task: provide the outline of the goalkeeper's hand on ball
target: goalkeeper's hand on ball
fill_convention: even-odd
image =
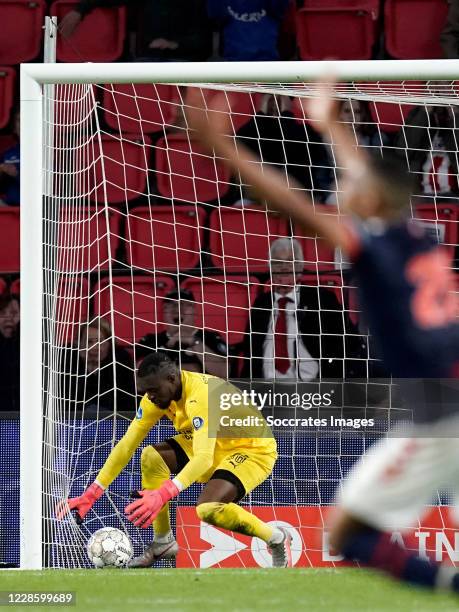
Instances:
[[[144,490],[132,493],[131,495],[138,498],[124,509],[128,519],[136,526],[145,528],[149,527],[160,511],[165,504],[174,497],[178,495],[180,491],[173,481],[167,479],[157,490]]]
[[[55,510],[57,519],[61,520],[71,511],[76,510],[75,517],[77,524],[81,524],[91,508],[94,504],[104,493],[104,489],[98,484],[95,482],[89,486],[81,496],[62,501],[58,503]]]

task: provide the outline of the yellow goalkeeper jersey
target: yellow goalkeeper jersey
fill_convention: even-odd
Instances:
[[[137,412],[126,433],[111,452],[97,478],[98,483],[106,488],[117,477],[151,429],[163,417],[169,418],[178,433],[189,433],[193,440],[193,455],[187,464],[176,477],[182,489],[186,488],[212,467],[221,461],[222,455],[231,453],[238,449],[243,449],[262,454],[272,454],[276,452],[276,442],[268,426],[261,415],[253,406],[243,406],[231,411],[231,418],[248,419],[248,426],[243,425],[238,431],[245,432],[246,437],[230,437],[219,427],[221,407],[213,404],[217,402],[223,389],[225,393],[240,393],[236,387],[218,378],[204,374],[181,370],[182,395],[179,401],[172,401],[167,409],[162,409],[149,400],[147,394],[142,398]],[[209,436],[209,421],[211,425],[211,431]],[[229,428],[229,432],[238,430]],[[227,423],[229,415],[225,415]],[[253,419],[257,419],[255,425]]]

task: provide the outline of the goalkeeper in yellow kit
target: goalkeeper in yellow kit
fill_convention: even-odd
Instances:
[[[150,355],[142,363],[138,372],[138,389],[144,394],[135,418],[124,436],[113,449],[93,484],[79,497],[70,499],[59,506],[57,515],[60,519],[71,510],[76,510],[77,521],[81,522],[94,504],[127,464],[152,427],[164,416],[170,419],[179,434],[157,445],[144,447],[141,456],[142,490],[135,494],[137,499],[125,508],[127,516],[136,526],[146,528],[153,524],[154,539],[141,556],[130,561],[130,567],[150,567],[156,560],[174,557],[179,549],[171,530],[168,502],[194,482],[207,483],[199,496],[196,509],[198,517],[205,522],[246,535],[257,537],[267,542],[272,554],[273,567],[291,566],[291,537],[287,530],[270,526],[237,504],[240,499],[259,485],[271,474],[277,457],[276,442],[261,415],[261,435],[256,437],[226,437],[209,435],[209,418],[217,407],[209,404],[209,383],[221,382],[228,389],[228,383],[208,375],[182,370],[165,354],[159,352]],[[171,473],[177,475],[170,480]]]

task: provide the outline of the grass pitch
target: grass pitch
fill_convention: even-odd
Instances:
[[[245,569],[176,570],[172,569],[130,570],[46,570],[39,572],[0,571],[0,591],[76,591],[76,606],[7,606],[3,609],[26,610],[54,610],[111,612],[131,610],[137,612],[148,610],[195,612],[248,612],[257,611],[294,612],[298,610],[313,612],[355,612],[359,611],[378,612],[422,612],[459,611],[459,596],[434,594],[400,585],[369,572],[357,569],[293,569],[287,570]]]

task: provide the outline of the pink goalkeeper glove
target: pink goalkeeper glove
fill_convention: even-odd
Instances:
[[[55,510],[57,519],[60,520],[66,516],[71,510],[76,510],[75,517],[77,524],[81,524],[89,511],[97,500],[104,494],[104,489],[94,481],[81,496],[63,501],[58,503]]]
[[[153,521],[157,516],[164,505],[170,500],[179,494],[180,490],[171,480],[166,480],[157,490],[143,490],[134,493],[134,495],[140,498],[125,507],[125,513],[130,521],[136,526],[146,528],[150,526]]]

